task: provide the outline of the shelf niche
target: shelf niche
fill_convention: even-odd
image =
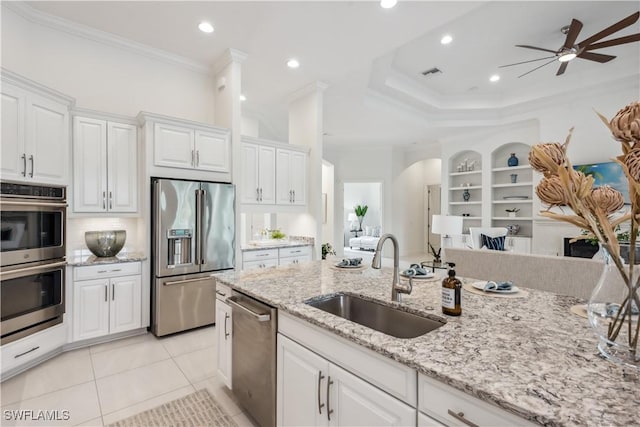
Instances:
[[[483,187],[482,176],[482,157],[481,153],[471,150],[468,150],[457,153],[449,159],[449,176],[448,213],[452,215],[464,216],[463,223],[463,227],[466,233],[469,226],[479,226],[482,215],[482,191]],[[464,199],[465,190],[468,190],[470,196],[467,203]]]

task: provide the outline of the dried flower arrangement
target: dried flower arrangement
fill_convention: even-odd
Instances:
[[[539,213],[543,216],[573,224],[588,232],[576,239],[595,238],[609,254],[626,287],[623,300],[606,320],[606,346],[614,345],[624,324],[625,343],[630,354],[631,365],[640,366],[640,350],[638,346],[640,331],[640,322],[636,313],[640,304],[640,275],[634,268],[635,251],[631,251],[629,263],[625,265],[620,257],[620,247],[616,234],[617,228],[620,224],[629,222],[630,247],[634,247],[640,224],[640,102],[635,102],[620,110],[610,122],[603,115],[597,114],[611,131],[614,139],[621,143],[622,154],[614,159],[622,168],[629,182],[629,192],[631,203],[629,211],[622,214],[616,214],[624,207],[624,198],[620,192],[608,186],[593,188],[594,178],[574,169],[566,154],[567,148],[571,138],[572,128],[564,143],[543,143],[532,146],[529,156],[529,162],[534,169],[545,175],[536,188],[536,193],[542,202],[550,207],[559,206],[568,206],[573,210],[572,214],[563,214],[547,210]],[[607,356],[607,350],[600,346],[600,350]],[[595,329],[594,321],[590,318]]]

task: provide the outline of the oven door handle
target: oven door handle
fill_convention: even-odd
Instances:
[[[42,201],[36,202],[25,201],[21,201],[3,200],[1,203],[4,205],[14,206],[41,207],[68,207],[68,203],[64,203],[46,202]]]
[[[66,261],[62,261],[60,262],[56,262],[54,263],[35,266],[22,268],[14,270],[6,271],[0,273],[0,278],[4,274],[6,275],[11,274],[13,275],[17,273],[21,274],[23,273],[36,271],[43,270],[47,270],[68,265]]]

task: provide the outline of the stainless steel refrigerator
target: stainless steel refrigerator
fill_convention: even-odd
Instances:
[[[151,330],[157,337],[209,324],[215,323],[215,281],[210,275],[216,271],[235,268],[235,187],[231,184],[152,178],[152,277],[154,277],[151,295]]]

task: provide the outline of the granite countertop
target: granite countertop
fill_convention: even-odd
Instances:
[[[141,252],[126,252],[124,251],[119,253],[114,257],[97,257],[87,250],[81,250],[83,251],[78,251],[67,257],[67,263],[71,266],[88,266],[102,264],[108,264],[132,262],[137,262],[146,260],[148,258]]]
[[[407,310],[438,315],[446,318],[447,324],[425,335],[412,339],[395,338],[359,325],[304,304],[306,299],[337,292],[347,292],[390,302],[392,269],[351,271],[337,270],[330,259],[291,266],[244,272],[227,272],[215,275],[221,282],[276,307],[375,351],[449,385],[500,407],[523,418],[546,425],[640,425],[640,373],[630,368],[624,368],[600,357],[597,348],[597,340],[586,319],[569,313],[571,305],[585,303],[577,298],[529,289],[527,298],[501,298],[479,295],[463,290],[462,317],[452,317],[441,315],[441,281],[414,282],[413,294],[403,297],[403,305]]]
[[[263,244],[254,244],[248,243],[241,246],[241,252],[251,251],[264,250],[282,248],[293,247],[312,246],[313,244],[312,242],[299,240],[290,240],[282,242],[275,242],[271,244],[267,243]]]

